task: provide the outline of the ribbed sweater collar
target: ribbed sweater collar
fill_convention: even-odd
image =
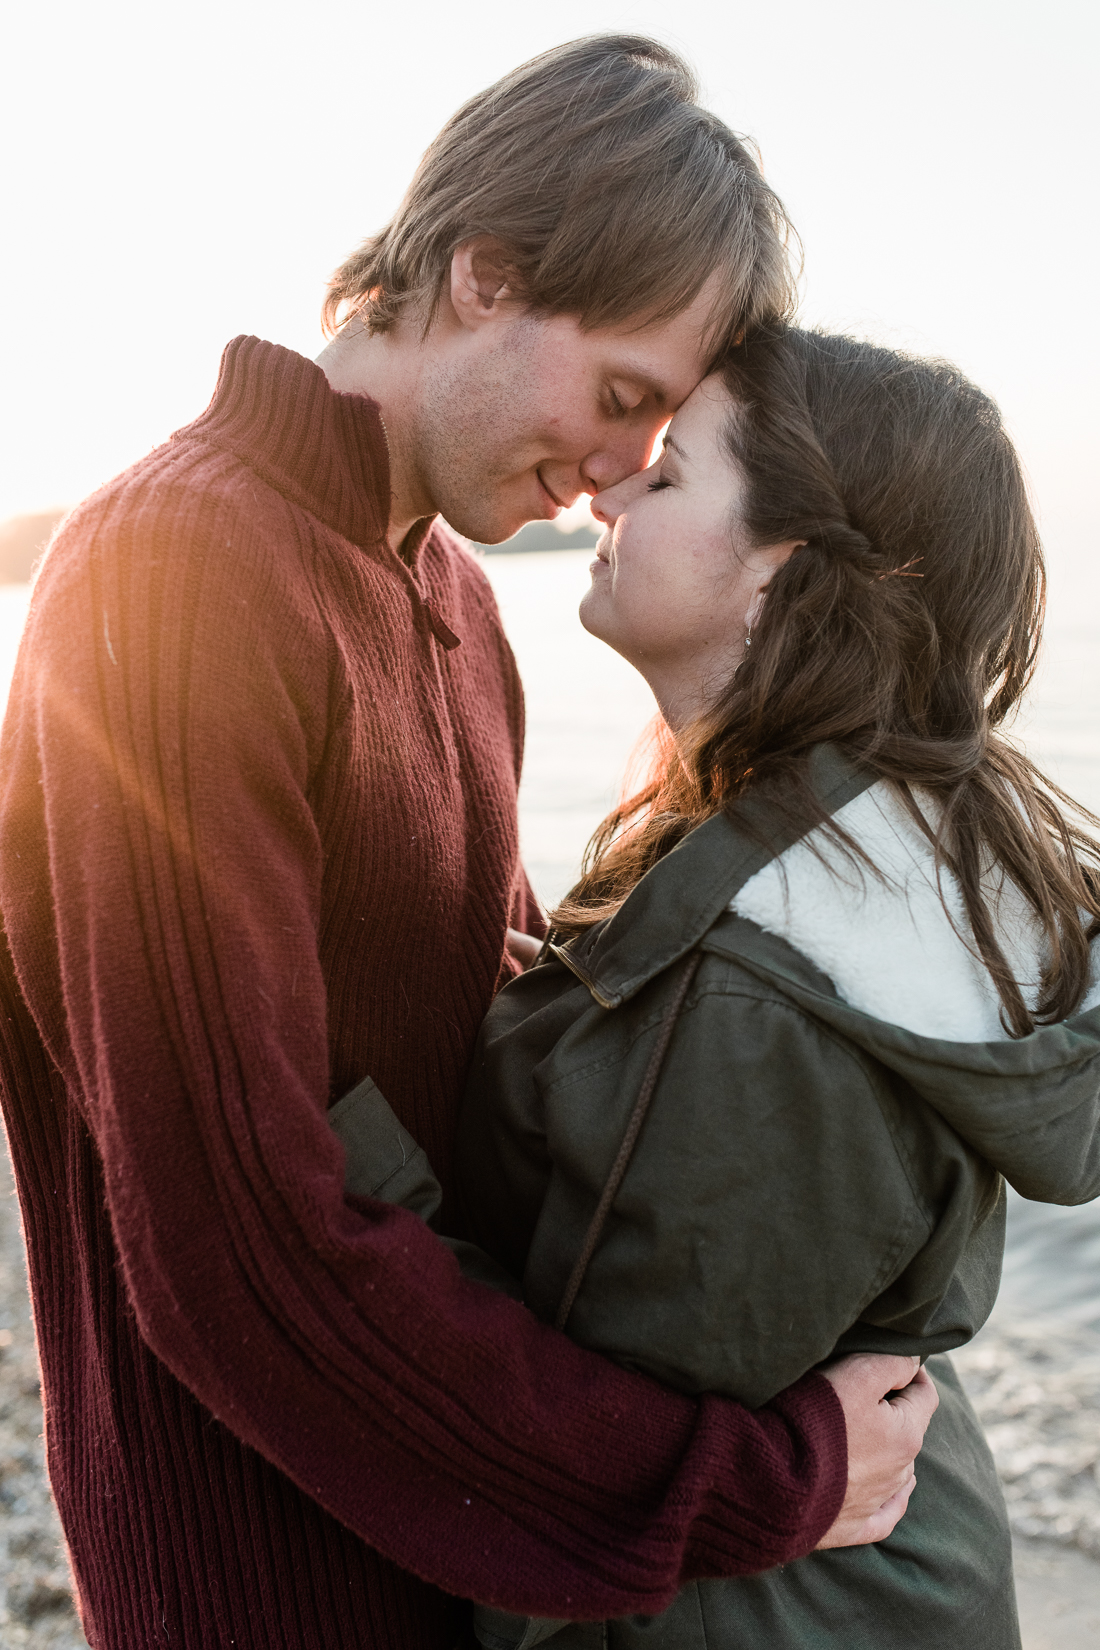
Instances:
[[[373,546],[385,540],[390,501],[389,461],[385,433],[378,404],[362,395],[335,393],[321,368],[298,353],[254,337],[240,336],[231,341],[224,350],[218,383],[210,406],[178,438],[196,437],[228,449],[290,501],[311,512],[357,546]]]

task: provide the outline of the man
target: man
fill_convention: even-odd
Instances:
[[[567,46],[520,70],[460,111],[431,147],[395,220],[335,277],[330,300],[353,313],[318,365],[255,339],[229,345],[214,400],[200,419],[80,507],[51,549],[36,592],[5,731],[0,830],[0,902],[10,954],[3,1027],[4,1097],[25,1218],[47,1403],[50,1469],[94,1650],[150,1645],[450,1648],[464,1627],[457,1593],[526,1612],[599,1616],[660,1609],[684,1578],[764,1569],[815,1546],[882,1536],[897,1517],[934,1398],[925,1380],[887,1404],[913,1361],[873,1360],[807,1379],[756,1416],[718,1399],[690,1402],[580,1350],[506,1298],[462,1280],[447,1249],[409,1212],[343,1194],[343,1158],[325,1107],[370,1074],[444,1179],[462,1078],[480,1019],[502,974],[505,928],[537,922],[517,858],[515,803],[522,734],[521,690],[484,576],[435,516],[482,540],[497,539],[642,465],[655,432],[745,320],[788,303],[781,211],[740,145],[698,107],[679,61],[650,42],[610,39]]]

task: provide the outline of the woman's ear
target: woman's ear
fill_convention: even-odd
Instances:
[[[756,625],[763,607],[768,586],[766,582],[759,586],[746,609],[744,621],[747,636],[750,636]]]
[[[498,321],[515,296],[510,280],[512,276],[503,245],[492,237],[481,236],[460,245],[452,255],[450,277],[450,297],[457,319],[468,330],[478,330],[488,322]]]
[[[795,550],[805,547],[808,541],[804,540],[788,541],[769,547],[767,553],[771,564],[769,577],[773,576],[788,560]]]
[[[785,542],[758,550],[754,554],[761,569],[760,581],[749,603],[745,617],[746,627],[750,633],[758,621],[771,580],[796,549],[804,547],[807,540]]]

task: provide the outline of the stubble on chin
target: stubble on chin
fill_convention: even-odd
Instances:
[[[477,543],[496,544],[512,536],[524,522],[507,506],[507,486],[522,472],[521,435],[537,390],[530,382],[530,352],[523,347],[522,328],[517,326],[511,346],[502,345],[492,356],[477,358],[466,367],[454,362],[436,370],[421,393],[419,425],[421,469],[428,492],[439,512],[457,532]]]

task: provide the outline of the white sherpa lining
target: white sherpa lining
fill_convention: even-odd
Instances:
[[[926,1036],[959,1042],[1006,1040],[1000,1000],[988,971],[949,920],[938,890],[933,849],[891,785],[880,780],[837,812],[835,820],[863,849],[881,877],[854,861],[824,830],[819,828],[752,877],[731,903],[731,910],[786,940],[828,976],[842,1000],[878,1018]],[[1041,931],[1021,892],[1005,879],[989,881],[987,896],[994,908],[998,939],[1030,1009],[1034,1007],[1041,970]],[[944,869],[941,878],[943,896],[959,931],[970,938],[955,878]],[[1100,983],[1093,983],[1079,1011],[1100,1005]],[[932,818],[929,798],[919,798],[922,809]]]

